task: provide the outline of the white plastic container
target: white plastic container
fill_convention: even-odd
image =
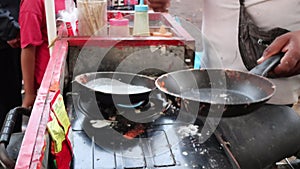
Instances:
[[[139,5],[135,5],[134,23],[133,32],[133,36],[150,36],[149,22],[148,5],[144,5],[144,4],[143,0],[140,0],[140,4]]]
[[[123,18],[122,14],[119,12],[118,12],[115,18],[110,19],[109,22],[109,36],[114,37],[126,37],[130,36],[129,29],[129,20],[125,18]]]

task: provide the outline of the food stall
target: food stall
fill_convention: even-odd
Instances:
[[[66,164],[71,168],[99,168],[103,169],[120,168],[165,168],[169,169],[196,168],[241,168],[240,164],[248,165],[247,160],[255,166],[268,164],[273,158],[260,161],[255,155],[260,153],[263,157],[267,152],[263,148],[255,150],[254,146],[264,146],[269,149],[274,150],[277,143],[258,145],[252,135],[260,125],[268,122],[260,121],[247,126],[243,124],[244,120],[235,118],[229,120],[248,133],[230,133],[230,129],[225,131],[217,130],[212,134],[208,129],[205,133],[201,131],[204,125],[202,119],[185,112],[171,102],[159,91],[154,89],[149,96],[149,100],[133,107],[121,105],[119,108],[102,106],[89,91],[79,89],[75,77],[95,72],[119,72],[135,74],[155,78],[165,73],[194,67],[195,47],[195,40],[174,19],[169,13],[149,13],[150,33],[158,32],[163,24],[167,31],[172,33],[172,37],[156,36],[117,37],[103,36],[68,36],[68,29],[62,25],[58,30],[58,36],[53,48],[53,53],[51,57],[35,102],[32,111],[16,163],[16,169],[39,168],[47,168],[53,164],[55,159],[51,152],[51,144],[53,140],[47,128],[53,109],[53,102],[58,94],[62,96],[63,104],[70,121],[70,127],[67,133],[71,148],[71,162]],[[239,142],[230,142],[222,135],[226,133],[236,138],[243,137],[241,146],[249,144],[249,147],[239,147]],[[131,22],[130,33],[132,33],[133,12],[124,14]],[[263,133],[258,135],[256,139],[259,141],[264,137]],[[241,158],[233,154],[232,149],[236,153],[242,152]],[[242,157],[247,153],[255,156],[249,156],[249,160]],[[278,143],[282,142],[281,138],[283,131],[278,136]],[[85,81],[87,77],[83,76],[80,80]],[[273,122],[269,122],[271,126],[276,127]],[[290,145],[284,148],[293,149]],[[281,157],[283,151],[278,151]],[[275,109],[268,106],[266,109]],[[256,125],[255,130],[250,129]]]
[[[53,53],[51,57],[35,102],[31,114],[16,164],[16,168],[40,168],[43,162],[47,161],[49,150],[49,134],[47,130],[47,125],[50,113],[50,103],[53,99],[56,93],[51,89],[58,86],[64,97],[68,114],[71,106],[67,104],[73,105],[72,100],[66,98],[72,94],[71,85],[75,75],[88,72],[101,71],[115,71],[115,70],[128,72],[139,73],[155,77],[165,72],[169,72],[182,69],[192,68],[194,63],[195,49],[195,41],[174,19],[170,14],[164,13],[150,13],[149,17],[150,23],[150,28],[151,32],[158,32],[162,24],[165,26],[168,31],[172,32],[173,37],[108,37],[94,36],[90,37],[78,36],[69,37],[67,28],[63,26],[59,28],[58,37],[53,47]],[[118,64],[128,56],[134,55],[136,53],[132,58],[134,60],[129,60],[129,64],[135,63],[136,66],[119,68]],[[79,57],[88,57],[88,59],[78,63]],[[151,52],[149,55],[141,55],[139,51]],[[131,12],[128,16],[132,22],[133,16]],[[70,114],[70,120],[73,124],[74,117]],[[149,59],[145,63],[145,56]],[[157,56],[161,60],[157,63]],[[135,72],[138,70],[145,70],[147,71]],[[102,59],[102,64],[97,63]],[[85,63],[86,60],[90,63]]]

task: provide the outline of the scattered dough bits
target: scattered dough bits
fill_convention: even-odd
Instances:
[[[167,31],[166,27],[163,25],[162,24],[159,30],[159,32],[153,32],[153,36],[170,37],[172,37],[173,34],[172,33]]]

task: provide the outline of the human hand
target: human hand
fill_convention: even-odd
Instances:
[[[145,0],[145,3],[149,5],[149,7],[153,9],[153,11],[158,12],[168,12],[168,9],[167,9],[170,5],[170,0]]]
[[[25,93],[22,105],[22,107],[27,108],[31,108],[33,105],[36,98],[36,94],[30,94],[28,93],[27,95],[25,91]]]
[[[278,37],[268,46],[263,55],[258,61],[259,64],[266,60],[268,58],[280,52],[281,52],[285,53],[279,64],[275,67],[272,73],[273,73],[278,77],[287,77],[295,75],[300,74],[300,31],[293,31],[295,32],[290,32],[285,34]]]
[[[19,48],[20,46],[20,38],[17,38],[13,39],[6,42],[13,48]]]

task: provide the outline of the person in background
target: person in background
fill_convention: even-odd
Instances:
[[[33,106],[37,93],[37,91],[41,84],[43,77],[45,71],[50,57],[48,46],[47,28],[46,23],[46,18],[44,0],[21,0],[19,21],[21,29],[21,46],[22,50],[21,55],[21,62],[22,72],[24,83],[24,87],[25,93],[23,101],[22,106],[27,108]],[[56,14],[59,10],[63,10],[65,8],[64,4],[65,0],[55,0],[55,10]]]
[[[272,72],[272,77],[267,78],[273,82],[276,88],[275,93],[263,108],[253,112],[244,117],[222,119],[219,125],[224,129],[232,129],[224,134],[231,146],[236,147],[237,152],[237,157],[240,162],[242,168],[247,169],[268,167],[272,168],[270,163],[274,163],[290,156],[296,156],[299,160],[300,156],[300,146],[299,142],[300,136],[300,116],[292,109],[288,107],[298,102],[300,92],[300,17],[294,17],[300,15],[300,5],[299,0],[213,0],[203,0],[202,6],[203,8],[202,33],[203,39],[203,53],[201,65],[204,68],[213,68],[232,69],[247,72],[251,69],[250,64],[246,60],[252,57],[254,62],[260,64],[268,58],[280,52],[285,53],[279,63]],[[260,54],[245,55],[250,44],[254,46],[258,44],[267,48]],[[250,147],[255,144],[258,145],[264,145],[264,148],[259,148],[251,150],[251,155],[254,157],[250,159],[248,154],[237,150],[242,147]],[[275,40],[261,42],[264,38],[263,34],[268,36],[275,32],[281,32],[279,36],[274,36]],[[254,33],[259,39],[251,43],[242,37],[252,37]],[[240,141],[237,134],[247,128],[247,133],[243,133],[240,138],[246,138],[250,141]],[[248,29],[244,29],[246,24]],[[270,128],[277,128],[274,130]]]
[[[150,8],[154,10],[156,12],[168,12],[168,8],[170,5],[170,0],[145,0],[145,4],[148,4]]]
[[[19,32],[20,28],[18,22],[20,0],[1,0],[0,3],[0,73],[1,79],[0,87],[1,91],[0,96],[0,127],[2,126],[5,119],[7,113],[12,109],[22,104],[22,97],[21,93],[22,83],[22,78],[20,62],[20,55],[21,51],[20,46]],[[22,118],[20,115],[17,119],[15,127],[15,131],[21,131],[21,126]]]

